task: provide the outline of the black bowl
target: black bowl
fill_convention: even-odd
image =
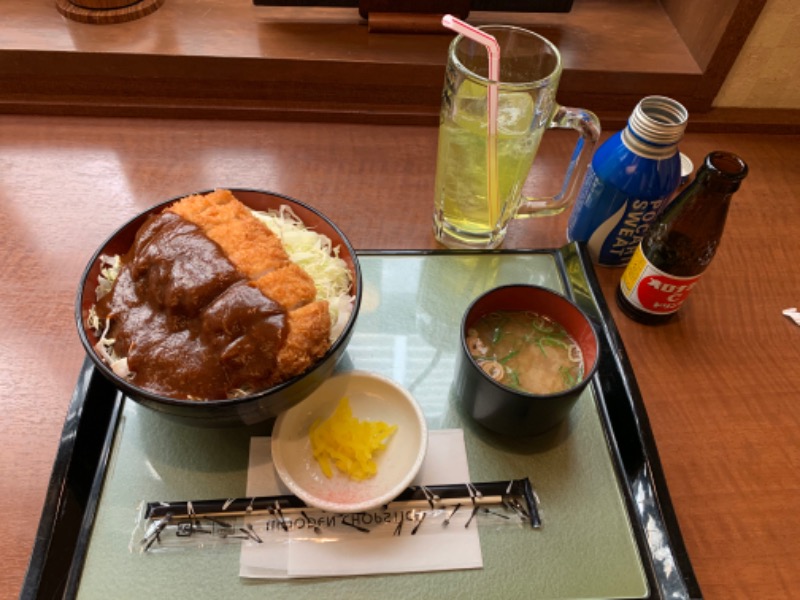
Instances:
[[[537,435],[551,429],[566,419],[580,396],[596,372],[599,355],[599,340],[590,319],[572,302],[560,294],[543,287],[525,284],[500,286],[487,291],[472,302],[462,320],[460,350],[458,354],[454,390],[467,415],[479,424],[496,433],[514,437]],[[531,311],[548,317],[562,325],[581,348],[583,361],[583,378],[573,386],[562,391],[548,394],[537,394],[506,386],[489,376],[472,356],[467,341],[469,329],[482,317],[496,311]]]
[[[322,213],[310,206],[283,195],[262,191],[242,189],[231,189],[236,198],[251,209],[263,211],[288,205],[307,227],[330,238],[334,247],[339,246],[339,255],[348,265],[352,272],[354,304],[352,313],[341,334],[319,361],[300,374],[274,387],[255,393],[233,399],[198,401],[176,399],[160,395],[139,387],[115,374],[94,349],[97,339],[93,330],[86,323],[89,310],[96,301],[96,288],[101,266],[99,259],[101,255],[123,255],[131,248],[136,233],[149,215],[184,197],[180,196],[156,205],[127,222],[108,238],[93,255],[84,272],[78,290],[76,306],[76,320],[80,338],[88,355],[98,370],[127,396],[145,406],[182,421],[204,426],[221,427],[256,424],[267,421],[301,401],[313,391],[332,373],[350,341],[360,306],[362,292],[361,271],[356,252],[341,230]]]

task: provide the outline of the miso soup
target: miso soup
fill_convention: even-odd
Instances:
[[[468,330],[467,345],[472,356],[480,367],[491,377],[507,387],[537,394],[550,394],[566,390],[577,384],[583,378],[583,358],[579,346],[561,325],[548,317],[529,311],[496,311],[483,316]]]

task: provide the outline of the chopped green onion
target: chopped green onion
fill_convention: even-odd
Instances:
[[[569,345],[558,339],[553,337],[544,337],[537,340],[537,344],[541,351],[543,355],[546,355],[546,352],[544,348],[545,345],[549,345],[555,347],[560,347],[566,350],[569,350]]]
[[[504,364],[513,358],[518,354],[519,354],[519,350],[515,348],[515,350],[510,351],[507,355],[500,359],[499,360],[500,363]]]
[[[493,344],[497,344],[502,338],[503,337],[503,333],[502,326],[497,326],[493,331],[492,338],[492,342]]]
[[[559,368],[561,376],[566,388],[570,388],[577,384],[578,380],[577,376],[573,373],[572,369],[563,366]]]
[[[539,332],[542,333],[548,334],[553,332],[555,328],[554,328],[553,324],[549,323],[547,319],[540,317],[538,318],[533,318],[531,323],[533,328]]]
[[[517,373],[512,369],[506,368],[506,376],[510,381],[506,384],[510,387],[519,388],[517,389],[522,389],[519,380]]]

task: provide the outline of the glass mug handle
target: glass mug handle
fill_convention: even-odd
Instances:
[[[519,218],[556,215],[560,213],[572,204],[579,189],[584,175],[600,136],[601,128],[599,119],[591,112],[583,109],[557,106],[547,129],[574,129],[580,136],[573,152],[561,190],[555,196],[528,198],[524,199],[515,215]]]

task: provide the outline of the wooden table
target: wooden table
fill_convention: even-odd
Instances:
[[[76,333],[72,306],[81,271],[98,244],[125,220],[160,200],[212,187],[252,187],[284,193],[315,205],[340,225],[358,249],[420,249],[437,247],[430,229],[436,142],[436,128],[265,122],[123,120],[59,117],[0,116],[0,252],[2,256],[0,386],[4,410],[0,426],[0,540],[0,589],[4,598],[18,593],[24,577],[66,411],[84,354]],[[620,270],[598,269],[598,275],[627,349],[643,394],[683,536],[704,596],[712,600],[790,598],[800,587],[800,518],[797,511],[800,482],[800,329],[781,314],[782,309],[800,305],[800,270],[796,263],[800,246],[800,136],[697,134],[688,134],[681,148],[698,164],[709,150],[724,149],[740,153],[750,165],[751,173],[734,199],[720,252],[680,317],[657,329],[639,325],[622,316],[612,301]],[[565,243],[566,216],[514,222],[507,247],[555,247]],[[556,187],[573,139],[554,132],[546,137],[535,172],[535,183],[543,190]]]

